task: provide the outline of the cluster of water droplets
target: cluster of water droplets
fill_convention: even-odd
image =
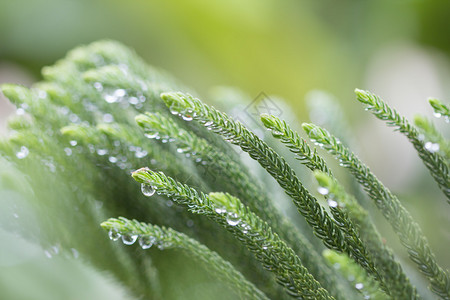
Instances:
[[[80,254],[78,250],[74,248],[71,248],[66,251],[62,251],[61,246],[58,244],[56,244],[44,249],[44,255],[48,258],[50,259],[53,258],[58,255],[61,254],[65,253],[66,255],[70,253],[71,257],[76,259],[79,258]]]
[[[143,158],[147,156],[148,154],[148,152],[142,148],[138,146],[134,146],[132,145],[128,147],[128,148],[130,152],[134,152],[134,156],[137,158]]]
[[[117,165],[120,169],[125,170],[131,170],[132,166],[132,165],[128,160],[127,156],[120,154],[121,152],[119,148],[120,146],[120,141],[115,141],[118,143],[113,145],[117,148],[116,149],[110,150],[102,148],[94,149],[94,153],[95,153],[100,156],[108,156],[108,161],[112,164],[113,164]]]
[[[161,140],[162,143],[172,142],[176,140],[175,139],[167,135],[162,134],[158,131],[156,130],[146,129],[146,131],[144,134],[144,136],[150,139]]]
[[[180,116],[183,120],[188,121],[192,121],[196,116],[196,112],[190,108],[186,108],[182,107],[180,103],[173,103],[169,109],[171,113],[171,114]]]
[[[226,219],[226,222],[231,226],[236,226],[240,224],[242,220],[236,212],[232,212],[228,211],[225,207],[216,207],[215,210],[216,213],[220,215],[225,215]]]
[[[137,109],[141,109],[144,103],[147,99],[142,92],[133,93],[124,89],[120,88],[104,87],[102,83],[96,81],[93,85],[96,90],[101,93],[102,97],[106,102],[111,104],[114,103],[119,103],[122,108],[127,108],[131,105]],[[141,84],[143,90],[147,90],[146,84]]]
[[[226,221],[228,225],[238,228],[244,235],[251,235],[253,240],[257,240],[259,245],[263,251],[271,248],[271,243],[263,236],[256,232],[251,232],[252,226],[240,218],[240,216],[236,212],[232,212],[228,211],[225,207],[220,206],[215,208],[215,212],[220,215],[224,215],[226,217]]]
[[[336,207],[339,205],[338,202],[333,199],[334,198],[334,194],[330,193],[329,189],[325,187],[319,186],[317,190],[319,194],[324,195],[322,196],[327,196],[327,202],[330,207]]]
[[[431,141],[425,141],[425,139],[426,139],[424,134],[419,134],[418,139],[419,140],[423,142],[424,142],[424,146],[425,150],[426,150],[432,153],[436,152],[440,150],[440,145]]]
[[[442,117],[442,114],[438,112],[435,112],[433,115],[435,116],[433,117],[440,118]],[[444,121],[447,123],[450,123],[450,119],[449,117],[445,115],[444,117]]]
[[[103,96],[104,100],[108,103],[113,103],[120,102],[124,99],[127,94],[126,90],[124,89],[117,89],[113,90],[107,89],[103,89],[104,93]]]
[[[137,240],[140,247],[145,250],[150,248],[155,245],[161,250],[168,248],[173,247],[173,243],[169,241],[165,240],[158,240],[155,236],[144,234],[145,235],[132,234],[126,233],[128,234],[122,234],[116,229],[111,229],[108,233],[110,240],[116,241],[120,239],[126,245],[133,245]]]
[[[440,150],[440,145],[438,143],[434,143],[429,141],[424,144],[424,148],[428,151],[432,153],[436,152]]]

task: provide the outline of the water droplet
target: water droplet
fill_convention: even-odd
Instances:
[[[14,213],[13,216],[14,218],[18,219],[19,217],[20,216],[16,213]]]
[[[108,103],[113,103],[117,101],[117,98],[112,95],[107,94],[107,95],[104,96],[105,101]]]
[[[103,121],[106,123],[110,123],[114,121],[114,119],[112,115],[110,114],[104,114],[103,117]]]
[[[97,149],[97,154],[101,156],[103,156],[107,154],[108,154],[108,150],[106,149]]]
[[[155,137],[155,139],[159,137],[159,132],[155,131],[148,131],[143,135],[146,137],[150,139],[154,139]]]
[[[109,238],[114,241],[117,241],[121,236],[121,234],[115,229],[111,229],[108,233]]]
[[[364,287],[363,283],[357,283],[356,285],[355,283],[355,288],[359,290],[363,289]]]
[[[114,96],[117,97],[124,97],[126,95],[126,91],[123,89],[118,89],[114,91]]]
[[[69,142],[71,146],[76,146],[77,145],[77,141],[76,140],[72,140]]]
[[[68,157],[69,156],[72,154],[72,149],[66,147],[67,148],[64,148],[65,153]]]
[[[238,225],[241,227],[243,233],[245,234],[249,233],[248,232],[251,228],[251,226],[249,224],[242,222]]]
[[[142,249],[149,249],[155,243],[156,239],[155,237],[151,236],[144,235],[139,238],[139,245],[140,245]]]
[[[74,249],[76,248],[71,248],[71,251],[74,258],[76,259],[79,257],[79,253],[78,250]]]
[[[329,190],[327,188],[323,187],[318,187],[318,190],[319,194],[323,195],[327,195],[329,192]]]
[[[337,207],[338,205],[339,204],[335,201],[331,199],[327,199],[329,200],[327,201],[329,206],[332,207]]]
[[[273,136],[278,137],[283,136],[283,132],[282,132],[278,130],[269,129],[271,132]]]
[[[212,121],[208,121],[203,124],[205,127],[209,127],[214,124],[213,123]]]
[[[188,227],[193,227],[194,225],[194,221],[190,219],[186,221],[187,228]]]
[[[16,113],[17,115],[21,115],[25,114],[25,110],[22,108],[17,108]]]
[[[191,121],[193,120],[193,116],[189,114],[184,114],[183,116],[182,114],[182,119],[186,121]]]
[[[111,163],[116,163],[118,160],[116,157],[112,156],[111,157],[110,155],[109,160]]]
[[[130,104],[135,105],[139,103],[139,99],[135,97],[130,97],[128,100]]]
[[[28,156],[29,152],[28,148],[24,146],[21,146],[20,151],[16,153],[16,157],[19,159],[23,159]]]
[[[191,148],[187,146],[188,147],[183,147],[177,148],[177,152],[179,153],[183,153],[187,152],[191,150]]]
[[[221,207],[219,207],[215,209],[215,212],[219,214],[223,214],[227,212],[225,208]]]
[[[239,224],[241,220],[240,220],[238,215],[235,213],[229,213],[227,214],[227,218],[226,220],[229,225],[234,226],[238,225]]]
[[[442,115],[440,114],[442,113],[436,112],[432,115],[434,115],[434,117],[439,118],[441,118]]]
[[[425,145],[425,149],[432,153],[439,151],[440,147],[439,144],[430,142],[426,142]]]
[[[144,195],[148,197],[152,196],[153,194],[154,196],[155,191],[152,187],[151,185],[146,184],[142,183],[141,186],[141,190]]]
[[[122,235],[122,242],[126,245],[130,245],[134,244],[138,237],[138,235],[132,234],[124,234],[126,235]]]
[[[94,88],[98,91],[100,92],[103,91],[103,85],[99,82],[95,82],[94,84]]]
[[[173,201],[169,200],[166,201],[166,206],[171,207],[173,206]]]

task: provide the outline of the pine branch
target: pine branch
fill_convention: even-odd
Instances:
[[[375,264],[381,276],[387,293],[395,299],[421,299],[415,287],[411,284],[409,279],[403,271],[401,265],[395,258],[391,249],[386,246],[370,218],[368,212],[362,207],[359,204],[354,197],[345,192],[345,189],[333,178],[323,172],[316,170],[314,175],[320,186],[335,203],[340,208],[345,212],[357,227],[367,249],[372,256]]]
[[[428,278],[431,284],[431,290],[444,299],[450,299],[450,280],[448,274],[437,263],[434,255],[418,224],[413,219],[409,213],[401,204],[397,197],[393,195],[359,159],[359,158],[326,130],[313,124],[308,124],[304,123],[302,126],[312,141],[332,154],[340,161],[341,165],[349,169],[368,194],[373,200],[384,216],[389,222],[407,250],[411,260],[418,265],[419,270]]]
[[[423,162],[430,172],[430,173],[448,199],[448,203],[450,204],[450,184],[449,167],[445,160],[437,153],[436,153],[434,148],[430,148],[419,138],[419,134],[417,130],[406,118],[402,116],[394,109],[390,107],[382,100],[377,96],[367,91],[356,89],[357,100],[367,105],[367,109],[371,110],[376,117],[387,122],[388,126],[392,126],[405,135],[412,144]],[[438,106],[434,100],[433,103],[445,113],[445,106]]]
[[[377,272],[369,258],[359,249],[360,243],[356,236],[346,239],[345,235],[338,224],[333,220],[301,183],[292,168],[287,164],[285,160],[274,151],[263,141],[247,129],[239,122],[234,121],[225,114],[218,111],[206,105],[199,100],[182,93],[166,93],[161,96],[171,111],[177,112],[182,116],[197,120],[212,131],[222,135],[223,138],[231,143],[239,146],[253,158],[259,162],[262,167],[266,169],[292,199],[300,212],[311,226],[318,237],[321,238],[326,246],[334,250],[346,252],[357,260],[376,276]]]
[[[334,273],[328,269],[321,258],[311,244],[291,222],[280,214],[268,197],[267,194],[261,193],[262,187],[258,184],[256,179],[251,177],[242,171],[242,167],[238,165],[224,154],[210,146],[208,142],[194,134],[183,129],[171,119],[165,117],[158,113],[147,113],[144,115],[138,115],[135,120],[144,130],[147,137],[164,139],[172,142],[176,145],[178,153],[187,153],[191,159],[198,163],[204,164],[209,171],[222,178],[227,178],[226,183],[232,193],[236,196],[255,213],[264,220],[269,223],[274,230],[282,237],[301,259],[306,267],[318,281],[322,283],[332,294],[340,298],[350,297],[342,289]]]
[[[447,105],[443,104],[440,100],[432,98],[431,98],[428,100],[434,111],[435,116],[438,118],[444,116],[446,122],[448,123],[450,119],[450,109]]]
[[[291,152],[295,154],[295,158],[299,160],[300,162],[311,170],[319,170],[332,176],[332,173],[324,160],[319,155],[315,148],[312,150],[308,145],[305,140],[300,137],[286,122],[274,116],[263,114],[260,117],[263,124],[270,131],[273,136],[281,141]]]
[[[100,225],[108,231],[111,239],[115,240],[122,238],[123,242],[128,245],[134,243],[137,239],[142,249],[148,249],[156,244],[160,250],[176,248],[180,249],[186,253],[188,257],[192,257],[206,265],[208,270],[214,273],[220,278],[243,299],[270,299],[250,282],[226,260],[216,253],[197,241],[182,233],[176,231],[171,228],[167,228],[149,224],[142,223],[135,220],[129,220],[120,216],[118,219],[111,218]]]
[[[400,264],[395,260],[391,251],[384,246],[373,224],[368,217],[368,212],[358,204],[355,199],[349,197],[332,173],[327,164],[318,154],[316,149],[311,150],[306,141],[299,136],[297,132],[293,131],[287,123],[274,116],[263,114],[261,118],[262,123],[271,131],[272,135],[286,145],[295,156],[304,165],[314,172],[322,187],[321,194],[324,195],[330,205],[330,210],[335,218],[341,226],[344,232],[348,235],[350,239],[361,236],[363,241],[356,244],[362,253],[367,253],[374,262],[376,267],[379,272],[376,278],[387,293],[397,299],[418,299],[417,293],[402,270]],[[373,242],[366,245],[367,240]],[[379,276],[381,272],[385,276]]]
[[[269,225],[254,214],[237,199],[228,194],[218,193],[211,193],[207,195],[178,182],[160,172],[160,174],[144,168],[133,172],[132,176],[138,182],[144,185],[149,185],[151,190],[169,197],[176,203],[188,208],[190,212],[206,216],[223,226],[239,240],[245,244],[266,269],[274,273],[279,283],[286,288],[288,293],[296,298],[309,299],[334,299],[327,292],[302,265],[301,261],[295,253],[272,230]]]
[[[425,148],[430,149],[433,151],[439,151],[444,157],[448,165],[450,162],[450,141],[444,138],[434,125],[432,121],[420,115],[416,115],[414,118],[414,123],[424,137],[423,139],[425,142]],[[418,137],[421,138],[421,136]]]

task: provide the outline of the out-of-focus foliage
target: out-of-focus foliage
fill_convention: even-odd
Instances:
[[[302,98],[310,89],[324,89],[341,98],[351,97],[350,91],[364,83],[364,75],[371,56],[387,45],[399,42],[422,42],[447,51],[445,34],[450,22],[446,18],[449,8],[445,1],[349,1],[277,1],[273,0],[231,1],[175,0],[163,1],[75,1],[43,0],[33,1],[3,1],[0,5],[0,60],[15,61],[32,69],[36,75],[43,65],[52,63],[75,45],[103,38],[114,38],[131,46],[148,61],[173,73],[184,82],[204,93],[212,86],[220,84],[238,86],[254,96],[262,90],[274,94],[279,94],[290,101],[298,114],[302,114]]]

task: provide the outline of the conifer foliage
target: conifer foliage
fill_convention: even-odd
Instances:
[[[117,42],[102,41],[74,49],[54,66],[43,68],[43,80],[29,88],[7,84],[1,87],[2,92],[18,108],[17,113],[9,122],[10,135],[0,140],[0,161],[4,167],[0,179],[0,188],[13,190],[23,195],[36,217],[32,228],[20,223],[21,217],[9,226],[31,240],[39,242],[48,254],[73,251],[96,268],[112,275],[138,299],[177,299],[172,289],[194,284],[197,277],[181,282],[170,281],[176,274],[166,267],[174,256],[181,256],[188,266],[195,261],[212,282],[220,283],[226,291],[222,299],[238,298],[245,299],[418,299],[429,297],[428,291],[416,287],[409,278],[426,283],[435,296],[450,300],[450,281],[448,272],[440,265],[418,223],[402,204],[401,199],[392,193],[349,148],[324,128],[306,122],[302,126],[309,140],[332,154],[360,185],[392,227],[417,270],[405,269],[392,248],[381,238],[382,234],[373,221],[360,191],[341,183],[337,171],[288,124],[277,116],[261,115],[261,125],[267,128],[275,139],[259,136],[229,115],[190,95],[188,89],[164,72],[148,66],[132,51]],[[378,97],[367,91],[356,90],[356,98],[376,116],[405,135],[446,197],[450,199],[449,142],[430,120],[417,115],[414,125]],[[296,159],[310,170],[318,182],[319,194],[311,191],[303,181],[299,169],[282,145],[286,146]],[[439,100],[431,99],[430,103],[436,115],[448,121],[450,109]],[[278,208],[282,201],[297,208],[300,222],[288,217]],[[243,162],[247,154],[262,167]],[[262,182],[277,184],[284,194]],[[199,299],[186,294],[185,299]]]

